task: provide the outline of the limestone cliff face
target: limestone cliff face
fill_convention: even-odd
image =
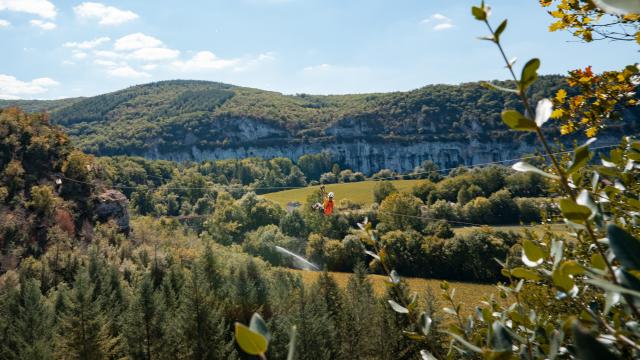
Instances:
[[[214,134],[217,141],[224,139],[225,144],[218,146],[201,146],[205,142],[211,143],[211,137],[202,139],[191,133],[185,135],[184,148],[178,151],[163,151],[156,147],[146,153],[138,154],[148,158],[181,161],[189,160],[196,161],[230,159],[240,159],[248,157],[259,157],[264,158],[285,157],[296,161],[301,155],[325,152],[331,153],[335,161],[355,170],[370,174],[382,169],[387,168],[402,172],[410,171],[426,160],[431,160],[441,168],[451,168],[461,164],[470,165],[513,159],[534,151],[535,147],[524,142],[504,141],[482,142],[474,138],[472,131],[467,140],[451,141],[429,141],[419,137],[409,140],[405,138],[393,140],[383,139],[376,136],[380,124],[355,120],[346,120],[328,127],[320,136],[305,140],[291,135],[285,130],[276,126],[248,119],[237,119],[213,124],[208,134]]]
[[[354,170],[370,174],[382,169],[387,168],[402,172],[410,171],[426,160],[432,160],[441,168],[451,168],[461,164],[470,165],[520,158],[522,154],[531,153],[535,150],[533,146],[522,144],[480,143],[476,141],[464,142],[420,142],[416,143],[380,142],[368,142],[364,140],[341,141],[340,142],[305,144],[290,144],[263,146],[248,144],[244,146],[207,149],[201,149],[196,146],[192,146],[189,151],[162,153],[155,151],[144,154],[147,158],[179,161],[190,160],[194,161],[232,159],[240,159],[248,157],[259,157],[264,158],[285,157],[295,160],[305,154],[311,154],[326,151],[332,154],[335,161],[341,163]]]
[[[252,157],[270,158],[285,157],[296,161],[301,155],[325,152],[331,153],[335,161],[357,171],[370,174],[385,168],[401,172],[411,171],[425,160],[431,160],[442,169],[451,168],[461,165],[474,165],[499,161],[505,162],[536,152],[536,144],[507,138],[502,140],[480,141],[481,136],[487,138],[480,128],[467,129],[460,140],[427,140],[430,129],[415,129],[419,135],[413,137],[381,138],[376,135],[382,125],[369,121],[365,122],[355,119],[347,119],[328,127],[320,134],[307,138],[289,134],[286,130],[275,125],[245,118],[222,121],[212,124],[207,138],[199,138],[191,133],[185,134],[184,148],[177,151],[163,151],[158,147],[139,155],[149,158],[179,161],[195,161],[233,159]],[[599,141],[598,145],[615,143],[615,137],[606,137]],[[224,139],[224,143],[219,146],[201,145],[205,143],[211,144],[213,139],[219,143]]]

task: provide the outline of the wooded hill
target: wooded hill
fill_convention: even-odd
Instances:
[[[519,107],[515,94],[489,90],[477,82],[458,85],[431,85],[407,92],[323,96],[302,94],[291,95],[206,81],[174,80],[141,85],[94,97],[43,101],[0,100],[0,108],[18,105],[28,112],[49,111],[53,123],[63,126],[83,150],[100,155],[140,154],[154,148],[164,151],[179,151],[194,145],[202,149],[224,146],[246,145],[246,138],[242,141],[230,135],[240,121],[252,121],[254,126],[265,127],[267,134],[259,139],[263,144],[270,142],[306,142],[329,141],[342,138],[362,138],[377,140],[413,141],[417,138],[428,141],[464,140],[472,137],[480,141],[512,137],[500,119],[502,109]],[[554,94],[561,87],[568,87],[562,76],[544,76],[529,92],[533,100]],[[640,117],[637,110],[626,123],[636,128]],[[512,86],[511,82],[495,82],[502,86]]]

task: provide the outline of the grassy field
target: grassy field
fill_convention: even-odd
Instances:
[[[456,300],[463,302],[462,309],[463,313],[467,314],[471,314],[482,300],[484,296],[497,293],[495,286],[487,284],[480,284],[457,282],[449,282],[451,287],[456,289]],[[432,292],[440,302],[441,307],[445,306],[441,301],[439,284],[443,281],[441,280],[416,278],[405,278],[411,290],[423,296],[427,289],[431,289]],[[379,275],[368,275],[369,278],[372,283],[374,290],[378,295],[382,295],[385,291],[387,285],[385,283],[386,277]],[[292,270],[291,271],[299,274],[307,285],[313,283],[320,274],[319,272]],[[352,274],[348,273],[331,272],[332,276],[340,286],[344,288]]]
[[[336,197],[336,204],[345,198],[365,206],[369,205],[374,202],[373,191],[376,181],[361,181],[363,182],[332,184],[325,185],[327,192],[334,192]],[[288,202],[297,201],[304,204],[309,194],[319,189],[319,186],[311,186],[303,188],[288,190],[266,194],[261,196],[285,207]],[[411,191],[411,188],[423,180],[393,180],[392,183],[399,191]]]

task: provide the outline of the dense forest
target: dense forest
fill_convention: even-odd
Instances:
[[[490,7],[483,2],[471,8],[471,16],[486,25],[487,40],[501,53],[514,82],[454,86],[430,86],[408,93],[337,96],[290,96],[208,82],[174,81],[150,84],[92,98],[20,102],[28,111],[3,103],[0,112],[0,359],[459,359],[640,359],[640,147],[636,127],[640,64],[595,74],[590,66],[570,71],[567,78],[537,76],[541,60],[531,59],[515,71],[500,36],[508,28],[506,19],[494,27]],[[330,153],[310,154],[298,158],[246,159],[178,163],[112,154],[121,146],[124,152],[143,149],[151,139],[171,148],[186,142],[212,141],[202,146],[228,146],[234,139],[218,137],[236,120],[248,117],[271,124],[272,128],[298,139],[335,136],[336,124],[365,126],[384,137],[410,138],[431,131],[451,139],[465,129],[479,136],[510,136],[539,142],[544,152],[522,158],[509,167],[501,162],[443,170],[428,160],[405,175],[384,169],[368,177],[334,162]],[[567,30],[584,42],[607,39],[640,45],[640,7],[633,1],[547,0],[539,2],[554,19],[550,31]],[[331,213],[310,206],[333,197],[307,185],[359,182],[371,180],[373,203],[358,203],[341,193]],[[263,194],[291,187],[306,187],[307,202],[283,208]],[[461,287],[476,289],[480,282],[496,284],[483,298],[467,305]],[[609,135],[623,134],[617,144],[595,149],[596,135],[609,130]],[[415,289],[415,277],[438,279],[439,286]],[[566,147],[579,131],[592,139]],[[411,179],[412,188],[397,189],[395,179]],[[496,225],[517,224],[518,231],[499,231]],[[560,221],[568,231],[552,229]]]
[[[255,311],[267,318],[274,338],[268,355],[281,359],[286,353],[290,326],[298,327],[299,359],[354,359],[351,348],[358,347],[362,358],[411,358],[420,346],[401,335],[405,320],[387,310],[385,300],[409,295],[405,291],[391,290],[384,296],[375,295],[366,274],[383,270],[364,266],[368,261],[355,225],[367,215],[379,226],[384,241],[397,252],[393,260],[398,269],[408,274],[491,282],[501,277],[498,264],[492,261],[491,256],[506,257],[519,236],[485,229],[457,238],[446,221],[427,222],[384,214],[386,208],[399,208],[417,214],[426,201],[438,207],[451,206],[451,211],[469,211],[467,202],[488,196],[491,206],[511,206],[517,215],[519,207],[507,189],[517,190],[528,182],[538,183],[536,193],[516,193],[525,196],[548,195],[543,178],[535,174],[521,175],[503,167],[467,171],[461,169],[447,178],[434,171],[423,171],[409,176],[425,178],[411,193],[398,193],[388,181],[379,181],[374,207],[325,217],[308,208],[288,213],[276,204],[257,197],[249,186],[242,186],[242,175],[249,185],[261,171],[301,166],[311,178],[332,165],[321,155],[293,164],[286,159],[242,161],[243,171],[229,162],[182,164],[136,158],[94,158],[73,147],[68,138],[43,115],[30,115],[13,108],[0,111],[0,128],[2,132],[0,238],[1,263],[0,304],[0,354],[3,359],[41,358],[196,358],[201,359],[246,358],[233,341],[231,326],[234,321],[247,322]],[[343,288],[327,272],[311,285],[284,269],[296,263],[273,249],[277,245],[298,252],[325,269],[356,272]],[[435,310],[439,301],[432,292],[419,295]],[[428,341],[445,353],[444,343],[434,338]],[[131,202],[112,195],[119,190],[127,194]],[[343,169],[340,181],[354,180]],[[179,214],[203,215],[182,221]],[[363,337],[366,327],[380,330]],[[376,349],[381,343],[386,345],[383,354]],[[297,181],[307,181],[301,170]],[[388,179],[388,171],[376,175]],[[239,184],[229,189],[228,182]]]
[[[469,83],[458,85],[431,85],[408,92],[332,96],[290,95],[211,82],[177,80],[140,85],[112,93],[92,97],[41,102],[25,101],[1,101],[0,106],[17,105],[29,110],[48,110],[53,123],[61,125],[84,151],[100,155],[141,154],[153,149],[161,151],[176,151],[188,149],[194,145],[201,149],[229,146],[244,146],[248,143],[261,144],[313,142],[334,140],[341,137],[353,138],[388,139],[407,141],[418,138],[426,140],[467,140],[512,139],[515,134],[509,134],[500,120],[500,112],[508,107],[520,108],[516,94],[492,91],[479,83]],[[530,97],[535,100],[551,95],[561,88],[566,88],[569,94],[575,93],[562,76],[544,76],[531,88]],[[239,120],[249,119],[268,128],[267,133],[251,139],[245,139]],[[636,112],[628,112],[623,126],[634,130],[640,118]],[[513,86],[510,81],[494,81],[497,86]],[[612,127],[612,134],[621,134]]]

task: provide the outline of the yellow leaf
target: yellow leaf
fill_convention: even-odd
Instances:
[[[553,111],[550,118],[557,119],[562,117],[564,113],[563,109],[559,109],[559,108]]]
[[[236,341],[242,350],[248,354],[253,355],[259,355],[264,353],[267,351],[268,343],[265,337],[258,333],[253,331],[246,326],[240,323],[235,323],[235,335]]]
[[[567,94],[567,92],[563,89],[561,89],[557,91],[556,96],[556,100],[561,103],[563,103],[566,98]]]

